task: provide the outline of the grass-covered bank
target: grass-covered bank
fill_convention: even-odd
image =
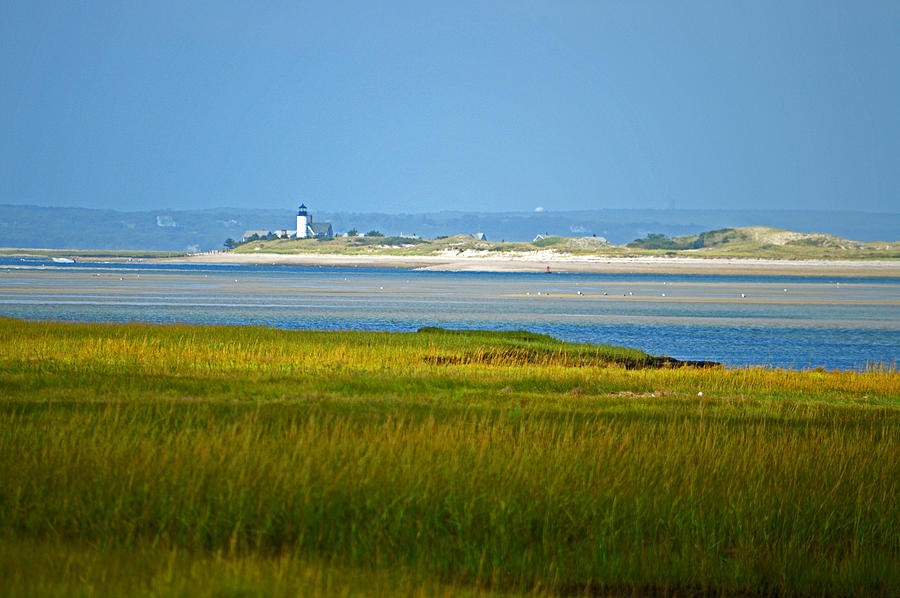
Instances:
[[[0,547],[0,593],[82,595],[394,594],[531,593],[597,594],[641,592],[890,596],[900,591],[900,376],[893,372],[844,373],[684,368],[625,368],[647,357],[636,351],[569,345],[533,335],[328,333],[242,328],[71,325],[0,320]]]
[[[703,258],[752,258],[782,260],[890,260],[900,258],[900,242],[862,242],[819,233],[802,233],[761,226],[730,228],[673,238],[660,234],[652,234],[624,245],[614,245],[599,237],[582,237],[540,236],[531,242],[490,241],[465,235],[424,239],[404,237],[351,237],[288,239],[272,238],[249,240],[236,246],[234,252],[240,254],[292,254],[424,256],[461,254],[490,257],[548,251],[559,255],[620,257],[629,256],[681,256]]]

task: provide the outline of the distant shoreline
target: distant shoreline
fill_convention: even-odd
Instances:
[[[288,265],[338,267],[391,268],[426,271],[545,272],[574,273],[608,273],[766,275],[900,278],[900,260],[785,260],[750,258],[711,258],[644,256],[581,256],[563,255],[550,251],[537,251],[526,254],[508,255],[475,255],[473,251],[455,255],[412,256],[380,255],[237,253],[227,252],[200,254],[171,258],[155,258],[152,262],[177,263],[258,265]]]

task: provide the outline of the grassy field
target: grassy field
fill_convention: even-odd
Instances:
[[[284,331],[256,328],[34,323],[0,319],[0,594],[7,596],[250,596],[729,595],[894,596],[900,591],[900,376],[889,367],[863,373],[651,366],[655,361],[636,350],[567,344],[529,333],[450,333],[434,329],[414,334]]]
[[[625,245],[615,245],[593,237],[567,237],[551,236],[530,242],[508,242],[484,241],[461,235],[428,240],[397,237],[364,237],[321,239],[280,239],[251,241],[238,246],[234,251],[238,253],[369,255],[373,254],[406,256],[449,255],[460,253],[490,255],[547,251],[568,255],[648,256],[673,255],[703,258],[740,258],[841,260],[900,259],[900,242],[860,242],[823,234],[807,234],[757,226],[753,227],[723,229],[684,237],[668,238],[661,235],[652,235]]]

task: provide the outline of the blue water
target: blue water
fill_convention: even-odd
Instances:
[[[412,331],[422,326],[500,329],[525,329],[572,341],[622,345],[683,359],[713,360],[730,365],[762,365],[796,368],[860,369],[868,363],[896,363],[900,355],[900,280],[877,278],[827,278],[759,276],[417,272],[408,270],[271,266],[221,266],[132,262],[59,264],[50,261],[1,258],[0,263],[0,316],[45,320],[261,325],[289,329],[342,329]]]

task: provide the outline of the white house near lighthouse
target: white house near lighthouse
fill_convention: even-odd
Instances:
[[[302,203],[297,211],[296,230],[296,238],[315,238],[317,237],[330,238],[334,236],[331,224],[326,222],[320,223],[314,223],[312,217],[308,212],[307,207]]]
[[[296,230],[277,230],[273,231],[265,230],[249,230],[245,232],[242,238],[242,242],[260,239],[264,240],[273,236],[280,239],[293,238],[330,238],[334,237],[333,227],[329,222],[314,223],[311,215],[309,214],[306,206],[301,204],[298,210],[296,220],[297,227]]]

